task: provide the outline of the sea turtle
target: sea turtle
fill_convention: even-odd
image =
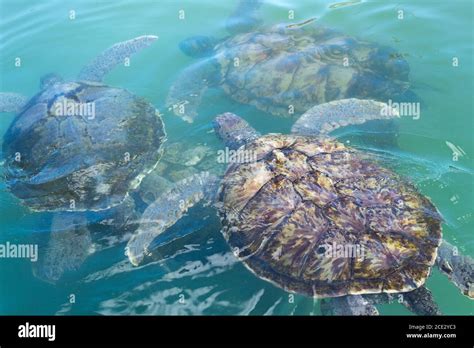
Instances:
[[[409,88],[409,67],[407,62],[395,49],[351,37],[330,29],[315,25],[313,19],[296,24],[283,24],[258,28],[259,21],[257,11],[262,1],[241,1],[227,23],[227,29],[232,35],[219,40],[211,37],[195,36],[181,42],[179,46],[184,53],[199,60],[181,73],[170,89],[167,101],[168,106],[176,115],[191,123],[197,115],[197,111],[206,90],[210,87],[219,87],[233,99],[241,103],[253,105],[258,109],[274,115],[287,117],[300,115],[314,105],[334,100],[348,98],[374,99],[381,101],[401,99],[412,94]]]
[[[147,204],[151,204],[163,193],[172,187],[173,183],[203,171],[208,171],[216,173],[217,167],[216,158],[210,147],[204,144],[186,144],[182,142],[173,142],[169,143],[165,143],[163,149],[163,155],[159,163],[151,173],[144,178],[139,187],[138,192],[142,200]]]
[[[13,112],[17,114],[4,136],[3,149],[6,182],[8,189],[33,211],[60,211],[103,210],[120,204],[126,197],[129,191],[137,187],[144,176],[154,168],[161,156],[161,146],[166,137],[163,123],[152,104],[124,89],[107,86],[101,82],[107,73],[126,58],[153,43],[157,37],[148,35],[115,44],[103,52],[83,68],[75,81],[65,81],[55,74],[48,74],[41,79],[41,91],[28,101],[26,97],[11,93],[0,93],[0,112]]]
[[[438,311],[430,292],[422,287],[438,257],[440,268],[465,295],[473,296],[469,289],[474,281],[473,259],[467,257],[459,258],[442,238],[440,214],[428,198],[419,193],[416,188],[394,172],[381,166],[368,154],[352,149],[329,137],[328,133],[344,125],[361,123],[371,120],[397,117],[396,110],[386,113],[387,105],[373,100],[345,99],[318,105],[308,111],[294,124],[290,135],[278,134],[261,135],[244,120],[233,114],[227,113],[216,117],[215,130],[230,149],[253,154],[253,160],[248,162],[230,163],[222,180],[205,173],[184,181],[162,196],[145,210],[140,225],[128,243],[126,253],[134,266],[142,263],[153,247],[169,242],[173,237],[164,232],[180,218],[188,208],[203,199],[215,198],[224,237],[239,259],[256,275],[286,290],[318,298],[346,298],[349,308],[367,310],[361,314],[375,314],[374,299],[363,298],[367,294],[380,294],[407,293],[405,300],[409,308],[421,314]],[[333,307],[342,306],[336,302],[328,304]],[[215,186],[219,186],[217,196]]]
[[[156,36],[146,35],[116,44],[107,49],[82,68],[75,81],[65,81],[55,74],[47,74],[41,80],[41,91],[30,99],[14,93],[0,93],[0,112],[13,112],[17,114],[4,136],[3,149],[5,176],[8,189],[26,206],[33,211],[53,212],[50,239],[41,253],[35,274],[45,280],[53,282],[59,279],[66,270],[76,269],[89,254],[92,243],[90,230],[97,226],[109,226],[124,233],[133,227],[134,201],[127,195],[137,188],[144,176],[154,169],[162,154],[162,144],[167,140],[163,123],[152,104],[124,89],[107,86],[102,81],[108,72],[133,54],[149,46],[156,40]]]
[[[190,144],[186,145],[182,142],[174,142],[166,145],[166,150],[163,157],[163,161],[178,165],[189,166],[187,167],[198,165],[204,158],[210,154],[210,147],[206,145],[200,144]]]

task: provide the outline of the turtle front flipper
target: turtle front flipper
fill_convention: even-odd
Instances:
[[[104,51],[84,67],[82,69],[78,76],[78,80],[101,82],[106,74],[110,72],[114,67],[125,62],[125,59],[147,47],[148,47],[159,38],[157,36],[149,35],[145,35],[126,41],[117,43]]]
[[[438,249],[436,264],[441,272],[446,275],[455,286],[459,288],[464,295],[472,299],[474,298],[474,261],[471,257],[460,254],[456,247],[443,240]]]
[[[175,183],[173,187],[158,198],[157,200],[147,207],[142,216],[139,227],[129,241],[126,248],[126,254],[133,265],[138,266],[150,252],[150,246],[153,241],[153,246],[156,247],[170,243],[174,240],[184,236],[184,235],[175,236],[175,235],[168,236],[163,234],[167,229],[173,225],[192,207],[201,201],[207,199],[212,200],[216,191],[216,186],[217,178],[211,175],[207,171],[182,180]]]
[[[321,302],[321,314],[328,316],[370,316],[379,315],[378,311],[374,304],[363,296],[361,295],[349,295],[340,297],[324,299]]]
[[[220,71],[216,61],[212,58],[206,58],[189,67],[182,71],[174,83],[171,87],[167,97],[166,104],[169,109],[177,116],[187,122],[192,123],[197,114],[197,110],[201,103],[202,97],[208,88],[218,84]]]
[[[369,121],[376,120],[387,120],[400,117],[398,111],[387,104],[373,100],[367,100],[352,98],[338,100],[318,105],[305,112],[295,123],[292,128],[292,133],[302,135],[327,135],[333,131],[341,127],[352,125],[362,124]]]
[[[85,260],[98,248],[104,248],[104,243],[110,244],[121,242],[122,238],[104,238],[104,240],[93,240],[92,231],[100,229],[101,233],[107,234],[106,231],[111,231],[115,237],[119,235],[125,236],[136,229],[137,211],[134,201],[131,197],[127,197],[122,204],[106,210],[82,212],[59,212],[54,214],[51,225],[51,230],[47,243],[39,248],[39,257],[33,268],[33,272],[36,277],[46,282],[54,284],[62,280],[63,276],[80,269]]]
[[[0,93],[0,112],[11,112],[18,113],[26,104],[28,100],[28,98],[20,94],[14,93]]]
[[[40,256],[33,270],[35,276],[49,283],[55,283],[60,280],[64,273],[77,270],[91,253],[92,247],[92,243],[91,234],[88,228],[88,222],[84,214],[79,214],[72,216],[66,213],[59,213],[54,217],[51,228],[51,232],[48,243],[42,251],[40,248]]]

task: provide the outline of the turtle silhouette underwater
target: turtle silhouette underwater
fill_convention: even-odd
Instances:
[[[182,41],[179,46],[186,55],[199,59],[196,63],[184,69],[170,89],[167,100],[167,105],[174,113],[185,121],[192,122],[198,114],[198,108],[208,88],[220,88],[227,95],[241,104],[249,104],[269,114],[286,117],[298,116],[315,105],[334,100],[348,98],[371,99],[387,102],[389,99],[398,100],[413,98],[414,94],[410,89],[408,62],[393,48],[357,39],[341,33],[315,24],[313,19],[296,24],[282,24],[261,28],[258,11],[262,1],[241,1],[227,22],[227,29],[232,35],[219,39],[198,35]]]
[[[372,100],[345,99],[318,105],[310,109],[295,122],[290,135],[278,134],[261,135],[245,121],[234,114],[228,113],[218,116],[215,121],[215,131],[230,149],[254,153],[254,160],[242,163],[230,163],[222,180],[207,173],[195,176],[178,184],[146,209],[139,226],[127,245],[126,252],[133,265],[140,265],[152,252],[152,248],[167,243],[174,238],[166,233],[167,229],[183,216],[187,209],[202,200],[215,202],[222,225],[222,233],[232,250],[248,269],[260,278],[288,291],[325,299],[323,313],[378,314],[374,304],[389,298],[383,294],[404,294],[404,304],[417,314],[438,314],[439,310],[429,290],[423,286],[434,264],[466,295],[472,296],[469,289],[474,280],[474,263],[470,257],[458,256],[450,244],[442,241],[441,216],[429,199],[421,194],[406,180],[390,170],[379,165],[370,155],[348,147],[327,135],[338,127],[397,116],[395,111],[388,117],[380,110],[388,105]],[[328,251],[336,246],[358,246],[365,252],[346,255]]]
[[[145,35],[113,45],[84,66],[74,81],[66,81],[54,74],[47,74],[41,79],[40,92],[30,99],[16,93],[0,93],[0,111],[17,113],[3,138],[3,149],[5,177],[8,190],[20,199],[21,203],[33,211],[56,212],[53,218],[50,240],[36,274],[49,281],[56,281],[65,270],[77,268],[88,254],[91,242],[90,225],[98,223],[112,225],[118,229],[130,223],[134,208],[125,208],[134,203],[128,194],[138,187],[142,179],[155,168],[161,157],[166,135],[163,122],[152,104],[124,89],[107,86],[102,81],[108,72],[134,54],[151,45],[158,37],[150,35]]]
[[[218,170],[215,158],[215,154],[210,147],[204,144],[186,144],[182,142],[168,142],[164,144],[163,155],[160,162],[154,170],[143,179],[138,190],[139,195],[142,201],[146,204],[151,204],[162,194],[171,188],[173,183],[204,171],[217,172]]]

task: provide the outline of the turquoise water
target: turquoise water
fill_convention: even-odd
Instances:
[[[444,237],[465,254],[474,257],[473,182],[474,161],[473,122],[473,7],[471,1],[364,1],[349,6],[333,7],[334,1],[273,1],[266,2],[261,10],[266,24],[288,22],[289,11],[294,11],[296,21],[316,17],[319,23],[357,37],[394,47],[405,56],[410,65],[413,89],[423,101],[421,119],[401,118],[400,123],[399,150],[394,155],[393,168],[411,179],[425,195],[430,197],[445,219],[443,227]],[[159,41],[133,58],[130,67],[118,67],[108,75],[105,81],[109,85],[122,87],[149,100],[162,112],[170,142],[183,142],[187,145],[205,144],[216,152],[222,146],[211,131],[211,121],[218,112],[231,111],[243,116],[261,132],[288,132],[293,121],[273,117],[248,106],[239,105],[218,91],[210,90],[194,124],[185,123],[165,109],[164,103],[169,88],[181,70],[194,61],[179,51],[178,41],[197,34],[225,37],[225,18],[234,8],[235,2],[195,1],[34,1],[0,0],[0,90],[33,96],[38,90],[40,76],[53,71],[71,80],[89,60],[111,44],[145,34],[159,35]],[[192,228],[196,232],[164,248],[160,253],[164,257],[140,267],[132,267],[124,255],[125,242],[106,247],[99,247],[76,272],[67,273],[57,284],[49,284],[34,277],[31,264],[28,260],[0,259],[0,314],[255,314],[296,315],[319,314],[317,301],[296,294],[294,299],[286,292],[256,277],[234,258],[219,231],[219,223],[212,208],[195,207],[176,228]],[[7,191],[3,180],[0,184],[0,242],[46,244],[51,215],[43,213],[30,213]],[[465,297],[435,269],[427,283],[444,314],[474,314],[474,302]],[[410,314],[402,305],[392,304],[380,307],[381,314]],[[4,134],[13,119],[14,114],[3,114],[0,120],[0,134]],[[466,154],[454,162],[447,141],[463,149]],[[357,145],[357,137],[347,133],[341,138]],[[20,69],[14,65],[17,56],[23,61]],[[178,12],[184,9],[186,18],[180,21]],[[404,20],[397,19],[399,9],[404,11]],[[457,57],[460,65],[453,67],[453,57]],[[76,13],[75,19],[69,19],[71,9]],[[72,293],[76,303],[69,303]]]

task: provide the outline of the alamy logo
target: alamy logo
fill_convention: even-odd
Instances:
[[[26,324],[18,326],[18,337],[23,338],[46,338],[50,341],[55,341],[55,325],[41,325],[29,324],[29,322],[24,323]]]
[[[36,262],[38,259],[38,245],[32,244],[14,244],[7,241],[5,244],[0,244],[0,258],[25,258],[30,259],[31,262]]]
[[[53,105],[52,110],[55,116],[80,116],[85,117],[90,120],[95,118],[95,102],[85,103],[77,102],[73,100],[63,98],[59,101],[56,101]]]
[[[406,116],[413,117],[414,120],[418,120],[420,117],[420,103],[416,102],[393,102],[390,98],[387,103],[382,107],[381,114],[383,116],[394,116],[393,114],[394,112],[401,116]]]
[[[225,150],[217,150],[217,156],[218,154],[217,161],[219,163],[249,163],[257,161],[257,154],[253,151],[247,150],[243,148],[237,150],[233,150],[226,147]]]
[[[318,248],[318,252],[322,254],[328,258],[351,258],[364,259],[365,255],[365,250],[364,246],[357,244],[339,244],[335,243],[329,244],[325,244]]]

